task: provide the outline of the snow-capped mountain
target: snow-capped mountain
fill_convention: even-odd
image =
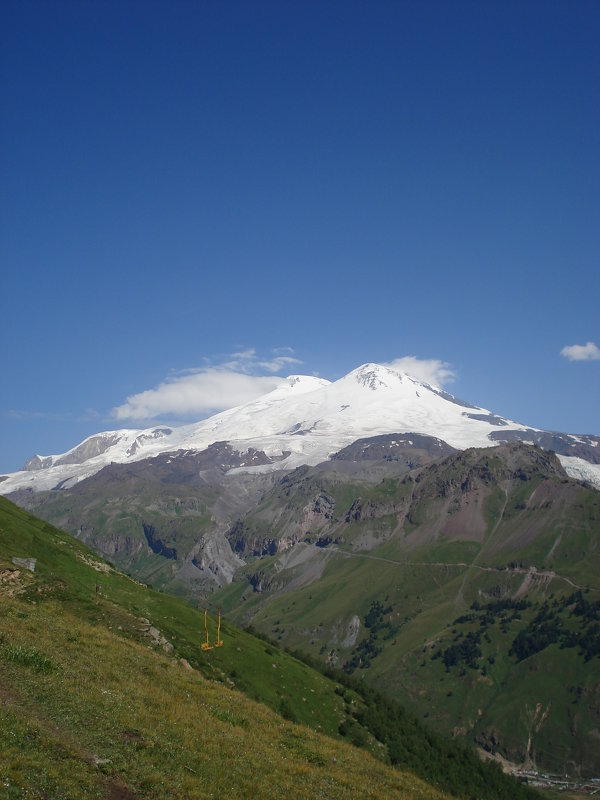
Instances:
[[[557,451],[568,474],[600,485],[600,437],[550,433],[525,426],[458,400],[451,395],[403,373],[372,363],[361,366],[335,382],[308,376],[289,376],[273,391],[254,401],[215,415],[198,423],[177,427],[160,426],[142,430],[128,429],[100,433],[88,438],[64,454],[32,457],[21,471],[0,477],[0,493],[5,494],[21,489],[37,491],[68,487],[94,474],[110,463],[125,463],[177,451],[202,451],[215,442],[227,442],[241,454],[251,449],[263,452],[270,463],[254,466],[241,465],[238,470],[292,469],[302,464],[315,465],[358,439],[386,433],[413,432],[437,437],[455,448],[484,447],[518,439]]]

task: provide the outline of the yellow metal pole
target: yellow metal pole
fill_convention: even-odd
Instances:
[[[212,649],[210,644],[209,643],[208,631],[207,622],[207,610],[205,607],[205,620],[206,642],[202,644],[202,650],[205,650]]]
[[[220,639],[220,635],[221,615],[220,609],[219,607],[218,622],[218,633],[216,646],[220,648],[223,644],[223,643]]]

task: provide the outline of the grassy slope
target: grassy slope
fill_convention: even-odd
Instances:
[[[438,797],[438,793],[412,776],[396,772],[365,753],[291,723],[235,691],[186,670],[167,657],[113,633],[103,625],[86,623],[53,600],[35,604],[4,600],[3,642],[0,646],[2,708],[0,719],[1,780],[6,797],[105,797],[128,788],[130,797],[280,797],[287,793],[295,797]]]
[[[148,590],[118,573],[101,571],[104,565],[78,542],[2,500],[0,504],[0,599],[1,621],[0,662],[0,787],[3,797],[117,798],[300,797],[438,798],[441,794],[415,777],[386,766],[366,752],[293,723],[236,691],[224,677],[235,660],[249,691],[272,697],[274,706],[286,699],[284,712],[328,729],[344,718],[343,699],[333,691],[335,684],[292,658],[245,634],[223,625],[224,648],[201,654],[201,615],[174,598]],[[175,644],[176,654],[163,653],[141,629],[141,616],[148,618]],[[38,558],[34,575],[22,569],[17,577],[12,556]],[[178,659],[182,655],[200,669],[188,671]],[[95,580],[101,587],[98,604],[95,600]]]

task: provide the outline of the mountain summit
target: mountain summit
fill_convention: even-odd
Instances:
[[[89,437],[66,453],[48,456],[35,455],[20,471],[1,477],[0,493],[5,494],[22,489],[37,491],[68,487],[94,474],[110,463],[128,463],[167,453],[186,451],[201,452],[216,442],[224,442],[240,454],[239,464],[232,469],[247,471],[272,471],[320,463],[358,439],[384,434],[409,432],[436,437],[454,448],[485,447],[506,442],[523,441],[556,451],[569,475],[600,485],[600,437],[552,433],[526,426],[460,400],[448,393],[406,374],[375,363],[366,363],[334,382],[314,377],[297,375],[286,377],[276,389],[258,399],[190,425],[109,431]],[[255,458],[244,461],[243,455],[251,451],[264,454],[259,464]]]

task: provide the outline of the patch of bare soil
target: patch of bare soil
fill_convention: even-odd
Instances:
[[[10,568],[0,569],[0,595],[15,597],[23,592],[32,579],[31,574],[23,571],[16,567]]]
[[[106,800],[140,800],[140,796],[136,794],[128,788],[125,785],[115,781],[107,781],[107,787]]]
[[[460,496],[459,507],[448,519],[444,527],[444,535],[451,539],[456,539],[483,542],[487,526],[483,511],[484,502],[489,494],[489,490],[477,489]]]

